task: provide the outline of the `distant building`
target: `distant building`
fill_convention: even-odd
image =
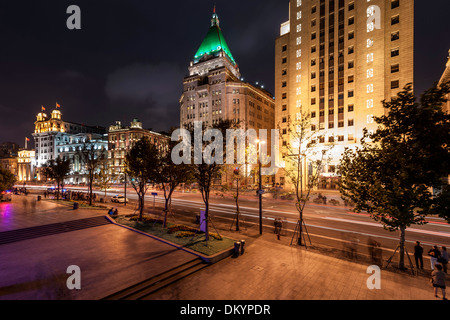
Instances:
[[[57,151],[60,157],[66,159],[70,159],[71,163],[71,172],[65,180],[66,184],[81,184],[88,183],[88,173],[79,154],[86,142],[88,147],[93,147],[95,151],[96,156],[100,157],[103,152],[105,156],[105,163],[108,161],[106,160],[108,147],[107,134],[87,133],[77,133],[79,134],[70,135],[68,139],[64,139],[57,147]]]
[[[4,142],[0,144],[0,157],[4,158],[11,157],[17,157],[19,149],[19,145],[15,143],[11,142]]]
[[[232,55],[223,35],[220,26],[218,15],[214,12],[208,32],[189,66],[189,75],[183,79],[183,91],[180,101],[180,127],[185,128],[193,126],[194,121],[202,121],[207,127],[215,124],[220,120],[234,120],[240,122],[242,129],[268,129],[275,129],[275,103],[272,94],[260,87],[252,85],[243,81],[236,61]]]
[[[50,115],[50,118],[45,112],[44,108],[37,116],[35,124],[35,130],[33,134],[35,145],[35,156],[36,176],[38,181],[43,179],[41,168],[50,160],[58,158],[62,146],[66,146],[70,142],[72,137],[78,134],[106,134],[106,129],[101,127],[94,127],[62,120],[62,113],[57,109],[53,110]]]
[[[183,92],[180,99],[180,128],[193,128],[195,121],[201,121],[206,128],[211,127],[221,121],[232,121],[239,124],[240,128],[244,130],[254,129],[259,138],[259,129],[267,129],[267,153],[270,154],[271,146],[271,129],[275,129],[275,102],[272,94],[259,85],[252,85],[244,81],[239,70],[239,67],[226,42],[221,29],[218,14],[214,11],[209,29],[199,48],[189,66],[189,74],[183,80]],[[252,165],[246,165],[242,171],[247,184],[249,179],[256,183],[256,175],[252,174]],[[228,172],[222,175],[222,180],[218,176],[214,183],[230,184],[233,180],[233,171]],[[272,183],[270,176],[264,177],[264,183]]]
[[[5,158],[0,158],[0,168],[10,171],[15,177],[18,181],[18,161],[16,157],[9,157]]]
[[[22,149],[18,152],[17,163],[18,161],[18,166],[17,170],[18,174],[17,178],[19,182],[27,182],[35,180],[35,150]]]
[[[292,0],[289,4],[289,20],[281,25],[280,34],[275,43],[275,78],[276,124],[281,126],[282,141],[287,145],[293,143],[287,129],[287,119],[301,118],[302,113],[310,114],[311,121],[311,130],[317,132],[319,147],[333,144],[333,160],[325,169],[321,176],[321,188],[335,189],[339,178],[335,172],[345,147],[354,148],[360,144],[364,129],[375,131],[377,127],[374,117],[382,116],[386,112],[381,101],[388,101],[399,93],[407,83],[413,83],[414,49],[414,1],[410,0]],[[280,159],[286,158],[289,154],[288,148],[280,145]],[[289,184],[283,174],[283,170],[279,170],[278,182]],[[306,171],[312,159],[303,165]]]
[[[125,170],[125,156],[135,143],[144,137],[147,137],[150,141],[152,143],[163,148],[167,147],[170,140],[170,137],[143,128],[141,122],[137,119],[133,119],[129,126],[123,126],[121,122],[119,121],[109,127],[108,138],[108,168],[111,175],[118,181],[123,177]]]

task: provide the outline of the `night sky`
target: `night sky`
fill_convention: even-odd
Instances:
[[[118,120],[127,125],[134,118],[141,119],[145,128],[161,132],[179,124],[179,100],[181,93],[183,77],[187,74],[189,64],[208,30],[214,4],[216,4],[222,30],[232,53],[246,82],[264,84],[266,89],[273,92],[274,80],[274,42],[279,33],[280,24],[288,20],[288,0],[223,0],[159,1],[129,0],[125,1],[83,0],[36,0],[32,1],[0,0],[0,142],[11,141],[23,146],[25,137],[32,138],[35,116],[43,106],[52,111],[57,101],[60,105],[64,120],[91,125],[108,126]],[[450,31],[450,0],[416,0],[416,45],[415,87],[418,94],[430,86],[442,76],[450,45],[449,37]],[[81,30],[70,30],[66,28],[67,7],[74,4],[81,8]]]

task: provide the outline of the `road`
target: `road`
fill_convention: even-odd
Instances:
[[[367,253],[367,244],[370,238],[377,241],[382,245],[385,259],[392,254],[399,243],[399,233],[386,231],[381,224],[371,219],[368,214],[351,212],[350,208],[327,205],[320,205],[309,202],[305,208],[304,219],[306,226],[305,242],[309,246],[308,235],[314,245],[320,245],[336,249],[347,249],[350,242],[358,243],[359,252]],[[416,240],[420,241],[424,247],[426,254],[432,245],[450,247],[450,225],[440,218],[434,217],[427,218],[428,224],[421,226],[414,226],[407,229],[406,234],[406,247],[409,253],[413,254],[413,248]],[[275,218],[280,217],[283,221],[283,237],[289,237],[294,243],[293,232],[297,227],[298,215],[293,201],[279,200],[263,197],[263,220],[264,232],[273,232],[273,223]],[[236,208],[234,199],[212,195],[210,203],[210,214],[213,228],[224,229],[235,229]],[[200,193],[189,193],[175,192],[172,201],[172,206],[174,214],[173,219],[188,219],[194,222],[196,216],[204,206]],[[240,227],[241,232],[259,233],[259,205],[256,196],[252,197],[247,196],[239,201],[240,211]],[[164,206],[164,199],[162,191],[150,191],[146,195],[146,204],[148,208],[152,208],[154,202],[157,208]],[[135,207],[137,203],[137,195],[130,187],[127,191],[127,197],[130,201],[127,207]],[[123,193],[123,189],[115,189],[107,192],[108,197]],[[86,192],[86,188],[72,188],[76,190]],[[104,196],[104,192],[96,191],[100,196]],[[152,192],[159,193],[156,197],[151,196]],[[42,187],[34,187],[28,186],[28,188],[42,189]]]

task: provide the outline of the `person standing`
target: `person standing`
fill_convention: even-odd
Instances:
[[[431,264],[431,269],[434,270],[439,258],[440,258],[440,252],[435,244],[429,251],[428,254],[430,256]]]
[[[442,264],[443,268],[443,272],[446,273],[447,273],[447,267],[449,259],[449,255],[446,249],[446,247],[442,246],[441,249],[440,253],[440,257],[438,261],[439,262]]]
[[[416,266],[419,271],[419,269],[423,270],[423,247],[421,246],[419,241],[416,241],[416,244],[414,248],[414,254]]]
[[[445,274],[442,270],[443,269],[442,265],[438,264],[436,264],[436,268],[437,269],[432,272],[432,284],[434,288],[435,297],[438,297],[438,288],[440,288],[442,292],[443,296],[443,300],[447,300],[446,297],[446,288],[445,279],[446,275]]]

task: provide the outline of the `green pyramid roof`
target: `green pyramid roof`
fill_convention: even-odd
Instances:
[[[214,13],[210,29],[209,30],[194,58],[197,63],[205,54],[212,55],[216,55],[221,51],[225,52],[229,59],[235,64],[236,63],[223,36],[222,32],[219,26],[219,22],[218,17],[216,13]]]

